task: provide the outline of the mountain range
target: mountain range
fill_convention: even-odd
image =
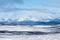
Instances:
[[[60,19],[56,18],[57,19],[44,19],[32,18],[23,18],[19,19],[13,19],[15,20],[11,19],[6,19],[8,20],[4,19],[0,19],[0,25],[53,25],[60,24]]]

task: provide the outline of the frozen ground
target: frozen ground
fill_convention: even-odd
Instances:
[[[60,33],[58,34],[53,34],[41,35],[0,35],[0,40],[60,40]]]
[[[60,40],[60,33],[54,33],[52,34],[46,34],[42,35],[44,34],[40,35],[0,35],[0,40]],[[4,30],[15,31],[13,30],[18,31],[25,31],[23,30],[28,31],[40,31],[38,30],[42,31],[46,32],[46,31],[49,32],[55,32],[56,30],[60,32],[59,29],[60,31],[60,27],[58,28],[41,28],[37,27],[39,28],[32,27],[34,28],[30,27],[28,27],[24,26],[26,27],[22,27],[16,26],[18,27],[14,26],[9,26],[11,27],[7,26],[2,26],[1,25],[0,30]],[[44,29],[44,30],[43,31],[43,29]],[[49,31],[47,31],[47,30],[48,30]]]
[[[60,31],[60,27],[56,27],[50,26],[52,27],[45,26],[47,27],[43,26],[45,27],[39,26],[40,27],[30,26],[0,26],[0,30],[4,30],[13,31],[36,31],[49,32],[60,32],[59,29]]]

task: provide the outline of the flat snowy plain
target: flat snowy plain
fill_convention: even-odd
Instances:
[[[0,35],[0,40],[60,40],[60,33],[52,33],[54,34],[50,34],[38,35]],[[15,31],[13,30],[18,31],[24,31],[22,30],[29,31],[35,31],[33,30],[37,31],[36,30],[38,31],[40,28],[36,28],[35,30],[35,26],[34,28],[30,27],[22,27],[16,26],[18,27],[10,26],[11,27],[7,26],[2,26],[1,25],[0,30],[4,30]],[[58,30],[56,28],[53,29]],[[51,29],[50,30],[53,32]],[[27,28],[27,29],[26,30],[26,28]],[[47,29],[48,31],[48,28]],[[46,31],[47,30],[45,30],[45,31]],[[42,30],[42,29],[41,29],[41,30]],[[44,31],[44,30],[43,30],[43,31]]]
[[[41,35],[0,35],[0,40],[60,40],[60,33],[58,34],[53,34]]]

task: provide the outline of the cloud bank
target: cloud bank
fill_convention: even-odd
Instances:
[[[0,0],[0,18],[12,18],[13,19],[27,17],[35,18],[44,19],[54,19],[60,17],[60,0],[28,0],[30,1],[26,0]]]

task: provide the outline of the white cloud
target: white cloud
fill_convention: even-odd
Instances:
[[[38,9],[34,10],[30,9],[31,10],[20,10],[8,12],[1,12],[4,14],[1,16],[14,19],[22,18],[22,16],[24,20],[25,19],[29,17],[29,18],[33,18],[30,20],[34,20],[35,19],[36,21],[36,18],[43,19],[53,19],[58,17],[58,14],[53,14],[48,12],[37,10]],[[3,16],[4,15],[6,16]]]

